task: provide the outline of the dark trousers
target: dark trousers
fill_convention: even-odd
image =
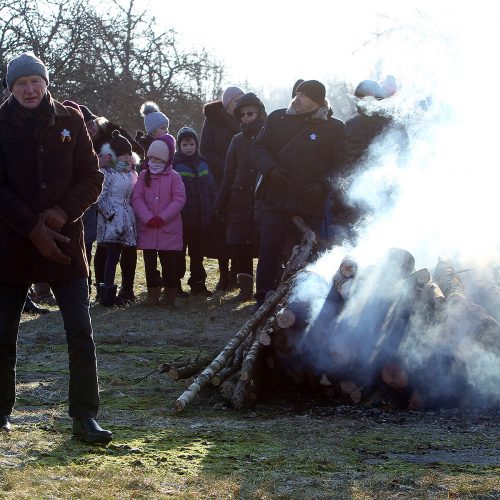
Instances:
[[[300,243],[302,235],[293,223],[291,215],[280,212],[265,211],[263,215],[261,230],[260,234],[261,238],[260,242],[259,255],[256,276],[256,292],[255,297],[258,303],[262,303],[268,291],[275,289],[279,270],[283,262],[288,260],[294,245]],[[302,217],[305,223],[318,235],[321,225],[321,218],[311,217]]]
[[[97,372],[95,348],[89,310],[88,283],[86,277],[63,282],[54,282],[50,284],[63,318],[69,357],[69,416],[81,416],[96,417],[99,405]],[[0,414],[9,415],[14,407],[15,397],[17,339],[22,309],[30,284],[0,284]]]
[[[120,258],[120,265],[122,277],[122,287],[130,289],[133,289],[134,282],[137,262],[137,249],[134,247],[130,247],[122,247]],[[97,285],[104,282],[104,278],[107,255],[107,247],[102,245],[97,245],[94,257],[94,267],[95,281]]]
[[[196,228],[184,227],[183,235],[184,245],[183,251],[179,257],[178,269],[177,270],[179,279],[184,277],[186,270],[186,249],[190,259],[190,276],[188,280],[188,283],[191,288],[202,287],[204,288],[207,275],[203,265],[204,253],[203,249],[204,247],[205,232],[200,228]]]
[[[235,275],[242,273],[248,274],[253,276],[253,245],[231,245],[230,249],[232,257],[232,270]]]
[[[176,269],[179,258],[180,251],[169,251],[147,250],[143,250],[143,255],[145,267],[146,283],[148,288],[161,286],[161,284],[167,288],[177,288],[177,281]],[[158,284],[157,257],[159,257],[162,271],[162,283]]]

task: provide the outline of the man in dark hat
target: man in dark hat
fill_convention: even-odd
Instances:
[[[89,312],[88,285],[88,267],[84,254],[82,228],[80,219],[83,213],[98,197],[102,188],[103,177],[82,117],[79,112],[54,100],[48,91],[49,75],[43,62],[32,53],[25,53],[9,61],[6,80],[11,96],[0,107],[0,249],[0,432],[10,432],[10,416],[14,406],[15,398],[17,337],[22,309],[31,282],[49,282],[64,320],[69,356],[69,413],[73,420],[73,436],[88,442],[109,442],[113,435],[95,422],[99,404],[95,348]]]
[[[326,88],[321,82],[314,80],[306,80],[297,85],[296,94],[288,109],[277,110],[270,114],[253,147],[255,165],[262,175],[262,193],[264,208],[261,230],[261,240],[257,272],[256,293],[257,307],[262,303],[268,291],[274,289],[284,250],[288,254],[298,235],[291,220],[294,215],[300,216],[318,234],[328,194],[331,188],[331,183],[344,167],[347,158],[345,126],[342,122],[332,117],[332,112],[326,97]]]

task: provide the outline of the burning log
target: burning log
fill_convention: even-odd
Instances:
[[[362,398],[362,387],[358,387],[354,382],[350,381],[341,381],[340,386],[342,393],[346,395],[356,404],[360,402]]]
[[[354,260],[350,258],[345,258],[341,263],[336,273],[333,278],[333,285],[336,290],[341,297],[345,300],[348,298],[353,281],[358,269],[358,265]]]

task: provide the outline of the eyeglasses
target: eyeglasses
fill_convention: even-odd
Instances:
[[[245,112],[241,112],[240,115],[241,118],[246,117],[244,116],[251,117],[257,114],[255,111],[249,111]]]

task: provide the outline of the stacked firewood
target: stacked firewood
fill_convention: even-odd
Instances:
[[[279,285],[259,309],[241,328],[216,357],[168,365],[168,375],[174,380],[186,379],[189,385],[176,401],[176,410],[181,411],[208,385],[218,387],[222,396],[236,409],[255,402],[264,390],[289,388],[339,402],[413,409],[440,406],[494,406],[500,403],[499,388],[477,387],[482,384],[495,386],[495,379],[488,380],[489,373],[476,377],[468,372],[468,367],[481,363],[480,356],[494,363],[500,361],[500,328],[495,318],[500,311],[500,295],[497,286],[490,287],[488,296],[481,305],[467,296],[462,281],[449,260],[440,258],[433,275],[426,269],[415,270],[415,259],[408,251],[392,248],[377,265],[361,270],[352,258],[344,258],[330,284],[325,284],[329,293],[318,302],[318,294],[309,293],[307,282],[314,287],[320,277],[304,268],[315,257],[316,243],[314,233],[297,217],[294,221],[303,233],[303,243],[295,248]]]

